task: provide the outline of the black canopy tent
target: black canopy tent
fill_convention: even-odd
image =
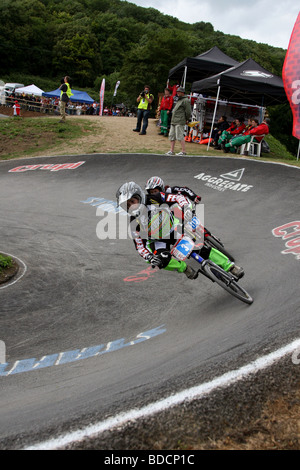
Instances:
[[[284,88],[282,78],[274,75],[252,59],[247,60],[218,74],[212,76],[202,80],[193,82],[192,87],[192,92],[210,94],[215,94],[217,95],[211,131],[213,129],[214,121],[219,98],[240,103],[254,104],[262,107],[284,103],[287,99]]]
[[[182,84],[185,88],[186,81],[190,82],[211,76],[213,74],[218,73],[238,64],[239,63],[224,53],[215,45],[213,48],[195,57],[187,57],[169,71],[169,79],[181,81]]]
[[[287,101],[282,78],[274,75],[252,59],[247,60],[218,74],[212,76],[192,83],[192,92],[203,93],[216,94],[216,89],[220,88],[219,94],[220,98],[232,101],[265,106],[273,105],[283,103]]]

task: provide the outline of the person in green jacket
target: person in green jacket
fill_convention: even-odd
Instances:
[[[177,92],[178,100],[175,105],[172,112],[172,117],[170,125],[169,139],[171,142],[171,148],[167,155],[174,155],[175,141],[178,140],[181,144],[181,148],[183,150],[175,155],[186,155],[185,148],[185,140],[184,138],[185,126],[189,121],[192,111],[190,102],[188,98],[185,94],[185,91],[183,87],[178,87]]]
[[[61,80],[61,84],[60,88],[61,92],[60,97],[60,110],[61,118],[60,122],[65,122],[66,114],[66,107],[68,103],[71,96],[73,96],[69,82],[70,81],[70,77],[66,76]]]

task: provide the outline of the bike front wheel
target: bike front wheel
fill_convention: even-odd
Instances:
[[[220,267],[214,263],[206,262],[203,268],[207,276],[219,285],[229,293],[238,299],[248,304],[253,304],[253,299],[247,291],[243,288],[236,282],[231,274],[226,272]]]

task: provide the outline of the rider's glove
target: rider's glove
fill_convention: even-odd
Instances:
[[[158,267],[160,270],[168,265],[171,258],[171,254],[169,252],[165,251],[157,255],[150,255],[148,259],[153,268]]]
[[[160,270],[162,267],[162,260],[160,256],[161,255],[152,255],[151,259],[149,260],[153,268],[158,267]]]
[[[194,198],[194,203],[197,204],[199,204],[201,200],[201,197],[200,196],[196,196],[195,200]]]

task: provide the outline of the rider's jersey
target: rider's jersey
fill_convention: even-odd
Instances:
[[[147,195],[145,205],[141,211],[140,215],[136,218],[132,217],[130,221],[132,232],[133,241],[137,250],[142,257],[147,260],[156,248],[170,249],[170,246],[174,244],[176,239],[174,216],[182,220],[184,208],[189,207],[190,202],[186,197],[181,194],[163,193],[159,193],[156,195]]]
[[[199,201],[202,198],[199,196],[193,191],[189,188],[185,186],[177,186],[169,187],[171,186],[166,186],[165,189],[166,194],[172,193],[173,194],[181,194],[188,197],[191,201],[194,201],[197,197]]]

